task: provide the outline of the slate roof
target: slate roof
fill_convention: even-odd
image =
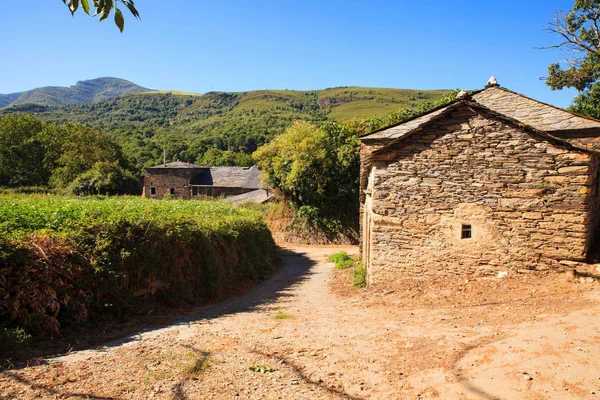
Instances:
[[[183,162],[178,160],[177,161],[164,164],[162,164],[150,167],[147,169],[161,169],[176,168],[180,169],[189,168],[207,168],[191,163],[187,162]]]
[[[266,189],[258,189],[249,192],[238,195],[228,197],[224,198],[225,201],[230,202],[234,205],[238,205],[247,202],[252,202],[260,204],[264,203],[274,197],[273,193],[269,193]]]
[[[490,86],[472,96],[472,99],[478,103],[492,110],[538,129],[551,133],[559,131],[589,129],[600,129],[600,121],[573,114],[561,109],[532,99],[504,88],[496,86]]]
[[[473,94],[469,101],[476,103],[494,112],[540,131],[551,133],[582,130],[600,130],[600,121],[573,114],[559,108],[540,102],[498,86],[493,85]],[[388,142],[398,139],[456,107],[462,100],[458,99],[446,105],[404,121],[398,124],[382,129],[361,137],[360,141],[371,142],[379,141]]]
[[[451,104],[426,113],[404,121],[400,123],[374,132],[359,138],[361,140],[384,140],[388,139],[391,140],[399,138],[408,133],[416,129],[443,114],[451,109],[454,103],[449,103]]]
[[[251,189],[257,189],[261,188],[260,170],[256,167],[205,167],[206,169],[202,171],[191,180],[190,184],[194,185],[220,187],[237,187]]]

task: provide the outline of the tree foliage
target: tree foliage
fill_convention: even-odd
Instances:
[[[238,152],[234,152],[230,150],[222,150],[215,148],[210,148],[202,156],[197,158],[195,162],[196,164],[204,166],[235,166],[246,167],[254,165],[254,160],[250,154]]]
[[[91,0],[92,5],[95,10],[93,16],[99,15],[99,21],[101,22],[109,17],[112,12],[113,14],[115,23],[121,32],[123,32],[124,26],[124,16],[122,12],[118,7],[118,3],[123,4],[131,13],[135,17],[139,19],[140,15],[135,7],[133,0]],[[81,7],[86,14],[90,15],[91,9],[89,0],[62,0],[68,7],[72,15]]]
[[[110,195],[125,194],[134,195],[139,194],[139,180],[131,172],[124,169],[116,162],[104,162],[98,161],[90,169],[78,176],[69,186],[72,193],[79,195]]]
[[[552,89],[575,88],[581,93],[575,98],[570,110],[575,112],[594,117],[599,117],[598,107],[600,90],[598,87],[600,75],[600,1],[584,0],[576,0],[570,11],[557,12],[554,20],[546,29],[560,37],[560,43],[545,48],[564,50],[566,58],[560,63],[554,63],[549,66],[546,82]]]
[[[91,170],[98,168],[97,163],[109,163],[114,168],[121,168],[120,175],[123,178],[132,176],[128,169],[128,164],[119,145],[114,140],[98,131],[84,126],[70,123],[61,125],[46,123],[30,115],[7,115],[0,118],[0,186],[14,187],[23,186],[52,186],[56,188],[66,188],[74,181]]]

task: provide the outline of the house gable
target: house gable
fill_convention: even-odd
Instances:
[[[585,259],[590,243],[588,225],[597,200],[592,193],[597,185],[593,180],[596,155],[477,104],[455,102],[450,112],[444,112],[369,153],[369,169],[363,159],[364,189],[369,197],[368,206],[363,206],[370,225],[361,229],[369,229],[369,247],[372,253],[367,263],[370,276],[375,282],[388,281],[404,274],[417,274],[490,272],[495,269],[526,269],[549,265],[542,260]],[[465,240],[460,237],[465,226],[473,235]],[[366,187],[370,175],[373,189]]]

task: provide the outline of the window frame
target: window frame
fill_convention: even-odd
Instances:
[[[461,229],[461,240],[471,239],[473,237],[472,235],[473,231],[472,226],[471,224],[462,224]]]

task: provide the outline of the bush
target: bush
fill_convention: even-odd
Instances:
[[[24,346],[31,337],[23,328],[17,327],[12,327],[5,323],[0,323],[0,371],[11,366],[12,365],[10,359],[8,358],[13,350],[24,347]]]
[[[335,253],[328,257],[328,261],[336,263],[351,260],[351,258],[346,252],[342,251],[341,252]]]
[[[356,263],[358,259],[350,257],[346,252],[342,251],[331,255],[327,260],[335,263],[337,269],[344,269],[351,268]]]
[[[57,336],[64,325],[96,320],[104,316],[123,317],[154,307],[201,303],[236,293],[241,283],[263,279],[271,273],[278,260],[275,244],[265,224],[257,212],[235,209],[221,202],[186,201],[182,200],[158,201],[135,198],[115,198],[91,197],[80,199],[55,196],[13,196],[0,197],[0,321],[7,321],[31,334]]]
[[[353,286],[357,288],[362,288],[366,286],[366,271],[362,262],[359,262],[358,264],[352,272],[352,274]]]
[[[336,268],[339,269],[345,269],[350,268],[355,265],[356,260],[354,259],[347,259],[349,260],[344,260],[336,263]]]

